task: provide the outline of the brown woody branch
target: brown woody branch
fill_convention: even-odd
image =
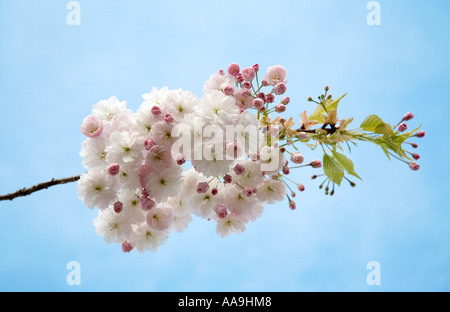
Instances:
[[[7,200],[12,200],[18,197],[21,197],[26,196],[38,191],[57,185],[65,184],[78,181],[80,179],[81,175],[76,175],[78,176],[67,177],[69,178],[56,179],[52,179],[49,181],[37,184],[28,188],[23,188],[15,192],[3,195],[0,195],[0,201]]]

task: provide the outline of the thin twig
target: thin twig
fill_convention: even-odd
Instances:
[[[49,181],[37,184],[28,188],[24,188],[16,191],[15,192],[3,195],[0,195],[0,201],[7,200],[12,200],[18,197],[21,197],[29,195],[33,193],[56,185],[65,184],[78,181],[80,179],[81,175],[77,175],[75,176],[59,179],[53,179]]]

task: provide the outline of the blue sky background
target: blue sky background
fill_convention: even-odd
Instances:
[[[422,124],[428,135],[419,141],[421,171],[413,172],[399,161],[389,161],[377,147],[361,143],[351,154],[358,174],[364,179],[354,189],[344,184],[333,197],[326,196],[318,189],[319,181],[311,181],[312,168],[296,171],[294,177],[305,184],[307,191],[297,196],[297,211],[291,211],[285,202],[267,207],[262,218],[251,224],[243,234],[222,239],[215,234],[214,224],[196,218],[185,232],[173,236],[155,253],[122,253],[119,245],[105,245],[91,222],[98,213],[83,206],[76,193],[76,183],[59,186],[8,202],[0,202],[0,291],[450,291],[450,274],[448,179],[448,108],[450,37],[449,0],[395,1],[381,0],[381,26],[368,26],[366,0],[336,1],[133,1],[81,1],[81,26],[69,26],[66,22],[68,1],[0,0],[0,193],[6,193],[40,182],[85,172],[78,154],[83,139],[79,126],[94,104],[113,95],[126,102],[135,111],[142,102],[141,96],[154,86],[186,89],[201,97],[203,84],[211,74],[235,61],[244,67],[259,63],[263,71],[270,65],[281,64],[288,70],[288,94],[292,100],[285,115],[294,117],[304,110],[313,111],[314,106],[304,99],[320,94],[324,85],[329,85],[334,96],[350,93],[340,105],[340,117],[355,116],[355,127],[369,114],[376,113],[388,122],[397,123],[408,110],[416,115],[410,126]],[[68,261],[79,261],[81,268],[81,286],[69,286],[66,282]],[[381,286],[369,286],[366,281],[368,261],[378,261],[381,266]],[[308,157],[321,157],[303,150]]]

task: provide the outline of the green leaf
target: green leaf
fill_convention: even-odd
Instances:
[[[378,125],[373,132],[380,134],[386,135],[390,135],[391,136],[395,134],[392,128],[389,124],[383,122],[383,123]]]
[[[344,155],[340,153],[333,151],[332,151],[334,159],[338,160],[337,161],[349,174],[354,176],[362,180],[354,170],[354,165],[352,161]]]
[[[309,118],[309,120],[315,120],[319,122],[320,123],[324,123],[326,119],[325,115],[324,115],[326,112],[322,105],[317,105],[317,107]],[[326,100],[324,105],[327,111],[334,110],[332,109],[337,109],[339,102],[348,94],[346,93],[337,99],[328,99]]]
[[[382,144],[380,145],[382,149],[386,155],[389,160],[391,160],[389,153],[385,145],[386,144]]]
[[[395,153],[399,156],[406,159],[411,160],[406,154],[404,150],[402,149],[401,144],[402,143],[397,143],[393,141],[391,136],[384,135],[383,137],[377,138],[374,142],[382,147],[385,153],[386,153],[386,149],[392,150]]]
[[[323,159],[323,166],[324,172],[331,181],[339,185],[340,185],[341,182],[344,176],[344,170],[332,157],[327,154],[324,154]]]
[[[399,136],[401,139],[401,143],[402,143],[415,134],[421,127],[422,126],[420,126],[415,129],[411,131],[403,133],[404,134],[399,135]]]
[[[373,115],[368,116],[362,123],[360,127],[364,130],[369,131],[375,132],[376,128],[381,125],[385,123],[384,122],[381,118],[376,115],[372,114]]]

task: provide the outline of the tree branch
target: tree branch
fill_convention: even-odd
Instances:
[[[28,188],[24,188],[12,193],[7,194],[3,195],[0,195],[0,201],[7,200],[12,200],[18,197],[21,197],[29,195],[33,193],[56,185],[65,184],[78,181],[80,179],[81,175],[77,175],[77,176],[68,177],[68,178],[57,179],[53,179],[49,181],[37,184]]]

